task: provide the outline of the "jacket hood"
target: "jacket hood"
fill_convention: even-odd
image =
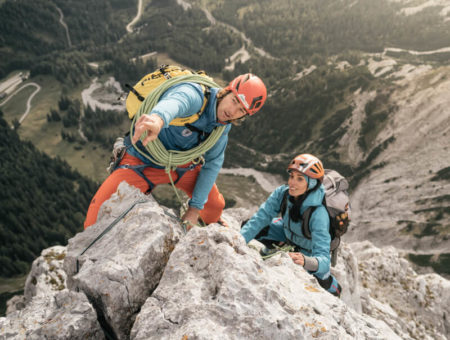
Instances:
[[[317,180],[313,178],[311,178],[303,174],[303,175],[306,180],[308,184],[308,188],[309,190],[313,188],[317,185]]]

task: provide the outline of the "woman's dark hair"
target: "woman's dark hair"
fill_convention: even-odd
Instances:
[[[306,191],[305,193],[298,197],[295,197],[289,196],[289,199],[292,204],[292,205],[289,211],[289,215],[292,220],[293,221],[297,223],[301,220],[302,216],[300,212],[300,209],[308,194],[314,191],[319,188],[322,183],[319,181],[317,181],[316,185],[312,188]]]
[[[289,196],[289,199],[292,204],[289,211],[289,216],[292,221],[296,222],[296,223],[300,221],[302,216],[300,212],[300,209],[303,203],[307,196],[307,195],[306,191],[305,193],[298,197],[295,197]]]

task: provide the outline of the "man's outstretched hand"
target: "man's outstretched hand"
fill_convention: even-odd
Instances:
[[[138,119],[135,124],[135,130],[134,134],[132,138],[132,143],[135,144],[141,137],[147,131],[147,135],[141,143],[145,146],[151,141],[155,140],[158,136],[164,124],[163,120],[159,116],[155,114],[151,114],[149,115],[145,114]]]

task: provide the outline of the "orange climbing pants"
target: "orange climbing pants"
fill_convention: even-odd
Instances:
[[[120,183],[124,181],[145,193],[151,189],[148,183],[132,169],[120,168],[110,174],[100,187],[91,201],[84,224],[85,229],[96,222],[98,213],[102,204],[112,196],[116,191]],[[215,183],[210,192],[206,203],[200,212],[200,216],[206,224],[217,222],[219,219],[225,206],[225,201]],[[184,174],[175,186],[183,191],[191,198],[201,166],[197,166],[193,170],[187,171]],[[146,167],[143,171],[144,175],[155,185],[171,183],[169,177],[165,170],[150,167]],[[125,154],[119,165],[125,164],[130,165],[138,165],[145,164],[139,159],[126,153]],[[174,182],[178,179],[178,174],[172,170],[171,175]]]

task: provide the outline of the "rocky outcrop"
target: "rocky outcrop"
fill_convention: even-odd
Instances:
[[[101,210],[99,214],[100,222],[71,239],[67,248],[67,254],[64,267],[68,275],[68,287],[72,290],[78,290],[84,292],[96,309],[103,327],[113,333],[120,339],[125,339],[129,337],[129,331],[140,308],[156,287],[171,253],[182,234],[179,222],[175,218],[168,216],[152,197],[147,197],[138,191],[133,190],[124,183]],[[99,234],[114,222],[119,217],[117,224],[91,247],[85,250]],[[140,202],[129,212],[124,217],[120,215],[136,202]]]
[[[66,247],[55,246],[42,251],[41,255],[33,263],[25,284],[23,296],[15,296],[8,303],[7,318],[0,318],[0,339],[68,339],[104,339],[104,333],[98,322],[96,312],[84,294],[68,290],[66,286],[66,273],[63,269],[63,265],[66,254]]]
[[[359,314],[340,300],[324,291],[310,275],[293,263],[287,254],[283,253],[264,262],[256,251],[247,247],[242,237],[236,231],[215,225],[207,228],[196,228],[189,232],[178,244],[171,256],[158,287],[144,305],[137,317],[131,333],[131,339],[191,339],[307,339],[312,338],[335,339],[352,339],[399,338],[382,322]]]
[[[215,339],[413,339],[445,339],[449,334],[448,316],[450,287],[448,281],[436,275],[417,275],[400,255],[390,248],[381,250],[368,243],[342,244],[339,251],[338,265],[331,270],[345,288],[340,300],[322,289],[311,275],[297,265],[283,252],[263,262],[257,250],[247,245],[239,233],[240,222],[249,215],[244,209],[228,209],[224,215],[230,227],[211,225],[206,228],[194,228],[185,235],[172,211],[159,206],[155,201],[123,183],[116,194],[102,206],[98,223],[71,239],[68,246],[47,250],[34,263],[28,279],[22,309],[9,312],[5,318],[0,318],[0,339]]]
[[[371,149],[364,154],[354,148],[360,138],[361,128],[357,128],[357,133],[342,139],[342,154],[347,154],[349,159],[366,159],[371,153],[372,158],[370,170],[353,190],[351,197],[354,224],[349,228],[348,239],[354,241],[370,240],[378,247],[389,245],[417,254],[444,254],[449,252],[450,242],[448,235],[448,194],[450,190],[448,175],[450,138],[448,138],[450,131],[450,82],[448,66],[438,67],[431,65],[407,65],[395,67],[396,72],[390,73],[386,78],[395,84],[385,105],[395,107],[372,144]],[[355,123],[360,126],[366,114],[357,104],[372,97],[372,93],[363,92],[354,96],[356,108],[351,119],[352,124],[349,131],[355,131]],[[383,61],[393,60],[388,57],[383,57]]]
[[[357,259],[361,278],[363,312],[375,318],[384,320],[396,331],[405,331],[414,339],[447,339],[450,334],[450,281],[436,274],[417,275],[411,267],[407,260],[401,257],[396,249],[392,247],[388,247],[381,249],[377,248],[367,240],[363,242],[349,244]]]
[[[63,263],[66,253],[66,247],[60,246],[55,246],[44,250],[43,250],[40,257],[36,258],[33,262],[30,273],[28,274],[24,289],[24,295],[14,297],[8,301],[6,315],[22,309],[25,308],[26,304],[31,301],[34,296],[49,296],[66,289],[66,274],[63,268]]]
[[[104,339],[104,334],[97,320],[97,315],[94,309],[84,294],[66,290],[52,295],[40,295],[35,297],[28,303],[24,309],[8,314],[6,318],[0,318],[0,339],[17,339],[30,340],[53,339],[65,340],[84,339]]]

